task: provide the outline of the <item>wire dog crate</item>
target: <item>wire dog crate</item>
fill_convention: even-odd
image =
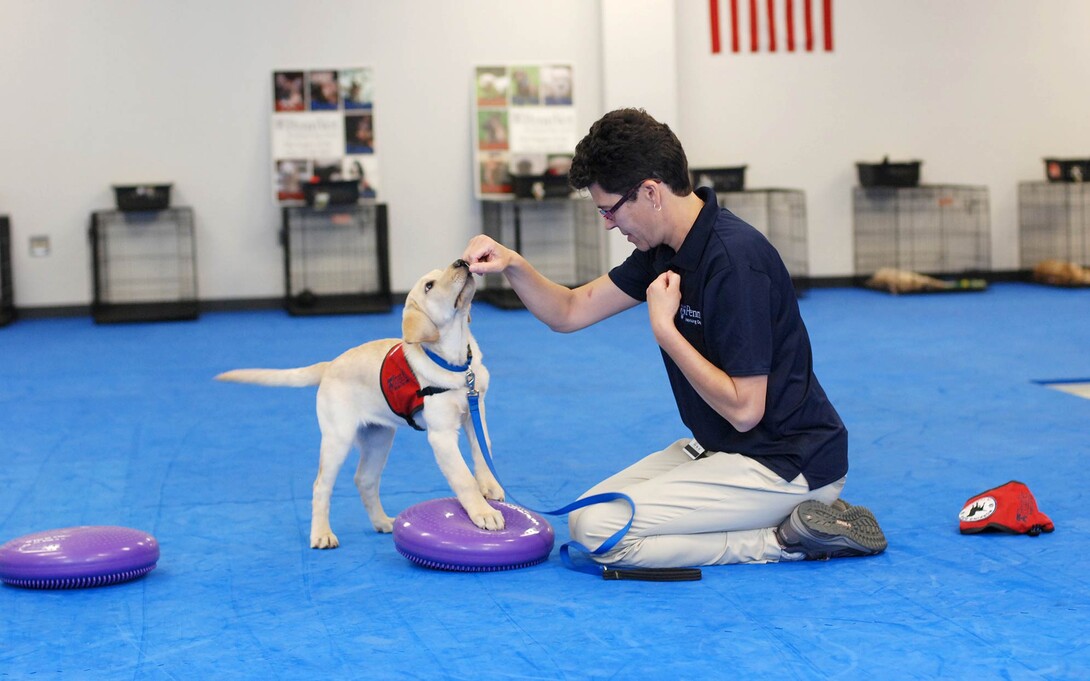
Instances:
[[[198,316],[196,253],[193,213],[190,208],[178,207],[157,211],[98,211],[93,213],[89,234],[92,246],[93,282],[92,316],[97,323],[178,319],[192,319]]]
[[[0,215],[0,326],[8,324],[14,317],[14,301],[12,283],[12,265],[10,223],[8,216]]]
[[[783,189],[756,189],[736,192],[717,192],[718,202],[766,236],[780,254],[797,290],[803,290],[808,287],[809,273],[807,222],[805,193],[801,190]]]
[[[542,200],[500,199],[482,201],[483,233],[519,252],[545,276],[560,284],[573,287],[589,282],[604,273],[607,267],[606,232],[602,227],[598,210],[589,199],[582,198],[547,198]],[[513,309],[523,306],[500,273],[485,276],[479,298],[503,308]]]
[[[285,307],[290,314],[300,315],[387,312],[393,307],[389,281],[387,213],[385,204],[368,203],[319,208],[300,206],[284,206],[281,243],[284,248],[285,282]]]
[[[940,185],[924,185],[916,187],[888,188],[853,188],[854,263],[856,276],[867,276],[887,267],[936,276],[949,275],[974,276],[991,270],[990,223],[989,195],[986,187]]]
[[[1019,212],[1020,260],[1022,269],[1032,269],[1040,262],[1051,259],[1069,262],[1084,266],[1090,266],[1090,183],[1023,182],[1019,184]]]

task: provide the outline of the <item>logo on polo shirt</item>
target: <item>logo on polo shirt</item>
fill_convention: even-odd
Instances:
[[[700,326],[702,325],[701,311],[694,309],[688,305],[682,304],[679,309],[679,319],[683,322]]]

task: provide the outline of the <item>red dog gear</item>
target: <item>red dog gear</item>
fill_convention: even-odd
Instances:
[[[1042,532],[1053,532],[1054,525],[1047,515],[1039,511],[1034,496],[1023,482],[1011,481],[1005,484],[972,497],[967,501],[959,514],[960,530],[961,534],[974,534],[986,531],[997,531],[1018,534],[1038,535]]]
[[[408,364],[404,354],[403,344],[398,343],[388,352],[382,363],[380,374],[380,383],[383,394],[391,410],[406,421],[410,426],[417,430],[424,430],[415,421],[414,416],[423,408],[424,398],[420,390],[420,385]]]

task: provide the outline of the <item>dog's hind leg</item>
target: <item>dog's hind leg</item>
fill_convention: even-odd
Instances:
[[[327,549],[339,547],[339,541],[331,528],[329,521],[331,495],[336,478],[351,448],[352,442],[350,437],[346,438],[339,434],[327,431],[322,433],[319,468],[313,487],[311,529],[310,538],[311,548]]]
[[[383,508],[380,498],[380,484],[381,476],[391,448],[396,428],[377,425],[368,425],[360,428],[355,439],[361,453],[354,480],[362,501],[375,530],[382,533],[393,532],[393,519],[387,515]]]

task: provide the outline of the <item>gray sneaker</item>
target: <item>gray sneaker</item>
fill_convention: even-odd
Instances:
[[[805,554],[806,560],[822,560],[830,558],[874,555],[886,550],[888,543],[873,514],[866,508],[859,506],[849,506],[843,510],[814,500],[809,500],[796,507],[791,514],[776,530],[777,539],[786,552]]]

